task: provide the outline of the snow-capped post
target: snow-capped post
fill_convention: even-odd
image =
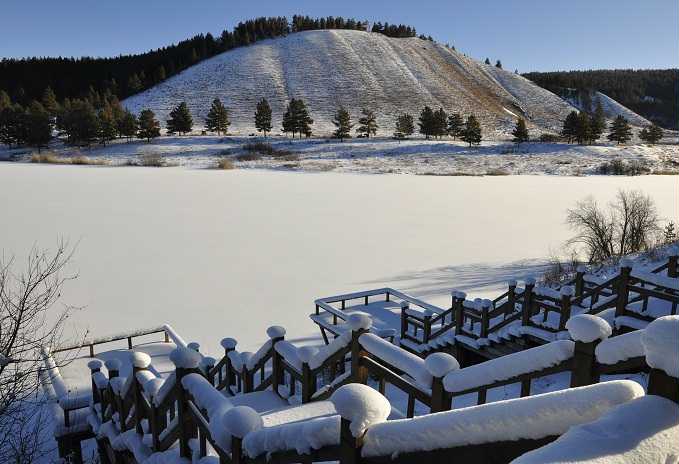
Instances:
[[[193,350],[197,352],[200,352],[200,344],[197,342],[191,342],[187,344],[187,346],[188,348]]]
[[[301,400],[303,404],[310,402],[313,394],[315,393],[317,385],[316,376],[312,374],[312,371],[309,366],[309,363],[313,357],[318,351],[318,349],[312,346],[304,346],[299,348],[297,352],[299,357],[302,362],[302,383]]]
[[[93,400],[93,404],[97,404],[101,403],[101,395],[100,390],[97,385],[94,378],[96,373],[99,373],[103,364],[100,360],[94,359],[89,361],[87,365],[90,370],[91,374],[91,380]]]
[[[118,377],[120,372],[121,364],[120,360],[114,358],[106,360],[104,364],[108,371],[109,381],[114,378]]]
[[[391,405],[385,397],[375,390],[365,385],[355,384],[349,384],[341,387],[333,393],[330,399],[341,418],[340,439],[340,464],[355,464],[361,462],[361,448],[366,430],[373,425],[386,421],[391,411]]]
[[[560,305],[561,306],[560,311],[559,330],[565,330],[567,321],[570,319],[571,313],[571,299],[574,293],[573,287],[569,286],[563,286],[560,291],[561,298]]]
[[[505,316],[509,316],[513,313],[515,309],[516,299],[516,291],[517,281],[512,279],[508,281],[507,305],[505,312]]]
[[[480,338],[487,338],[489,329],[489,313],[492,306],[492,301],[488,299],[484,299],[481,303],[481,319]]]
[[[204,356],[201,361],[200,366],[202,372],[205,377],[211,385],[214,385],[214,367],[216,363],[215,357]]]
[[[354,312],[347,319],[347,323],[351,331],[351,377],[353,382],[363,384],[367,382],[368,372],[366,368],[360,365],[360,358],[366,354],[359,341],[359,337],[370,329],[372,321],[369,315],[363,312]]]
[[[620,267],[617,285],[617,294],[615,314],[616,318],[624,315],[628,302],[629,295],[628,294],[628,288],[632,266],[632,262],[628,259],[625,258],[620,261]]]
[[[254,391],[254,375],[253,371],[248,368],[248,363],[249,359],[253,356],[253,352],[246,352],[241,352],[242,366],[241,370],[242,386],[242,393],[249,393]]]
[[[647,365],[651,368],[649,373],[647,393],[664,397],[679,404],[679,358],[677,354],[679,350],[679,315],[661,317],[652,322],[643,330],[642,341]]]
[[[583,265],[578,265],[576,269],[575,284],[575,297],[578,298],[583,295],[584,287],[584,276],[587,268]]]
[[[670,250],[670,254],[668,258],[668,274],[667,272],[668,277],[675,278],[679,277],[679,246],[674,245]]]
[[[175,365],[175,385],[177,400],[177,417],[179,432],[180,456],[186,458],[191,459],[191,450],[188,441],[197,436],[197,428],[192,419],[191,415],[187,409],[188,401],[187,395],[182,384],[182,379],[187,375],[191,373],[198,372],[198,368],[201,358],[200,354],[194,350],[187,348],[177,348],[170,353],[170,359]]]
[[[408,324],[407,320],[408,316],[409,303],[406,301],[401,301],[400,306],[401,314],[400,312],[401,330],[401,338],[403,341],[406,337]]]
[[[442,352],[429,354],[425,360],[425,367],[432,376],[431,399],[431,411],[432,413],[450,410],[452,405],[452,395],[445,390],[443,383],[443,378],[450,372],[461,368],[458,362],[452,355]]]
[[[598,382],[598,372],[596,372],[596,360],[595,351],[598,344],[602,341],[610,337],[612,333],[612,329],[608,322],[602,318],[595,315],[587,314],[581,314],[570,318],[565,325],[571,338],[575,343],[572,364],[570,387],[578,387],[588,385]]]
[[[226,387],[228,390],[234,382],[234,378],[233,367],[229,355],[230,352],[234,351],[237,345],[237,341],[233,338],[228,337],[222,339],[220,343],[224,350],[224,354],[223,363],[225,367]],[[223,383],[222,370],[223,369],[219,369],[218,374],[218,380],[220,385]]]
[[[140,371],[147,370],[151,363],[151,357],[145,353],[136,351],[132,353],[132,363],[133,367],[132,372],[132,376],[133,400],[135,408],[135,423],[136,432],[143,435],[144,432],[142,428],[143,412],[145,410],[142,406],[142,392],[143,388],[139,380],[137,375]]]
[[[284,378],[283,380],[284,375],[282,365],[281,355],[275,349],[276,344],[284,340],[286,331],[282,326],[272,326],[267,329],[267,334],[271,340],[271,348],[270,348],[272,363],[272,388],[277,394],[279,385],[283,384]]]
[[[531,277],[525,279],[525,287],[523,295],[522,315],[521,319],[522,323],[522,326],[527,326],[530,324],[530,320],[532,316],[533,296],[533,292],[535,284],[535,279]]]

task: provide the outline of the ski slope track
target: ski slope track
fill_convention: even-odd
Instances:
[[[135,112],[151,107],[163,125],[172,107],[185,100],[193,114],[196,127],[201,127],[213,99],[218,96],[231,111],[231,132],[245,134],[254,132],[253,116],[256,103],[260,98],[267,98],[273,110],[274,134],[280,130],[282,115],[290,98],[301,98],[305,100],[315,121],[313,132],[321,136],[330,134],[334,129],[331,121],[336,108],[341,105],[349,109],[355,123],[363,107],[376,110],[381,135],[391,134],[398,114],[407,112],[417,116],[424,105],[466,115],[474,113],[484,126],[484,138],[502,137],[511,132],[518,116],[526,118],[530,128],[550,132],[559,131],[567,114],[575,108],[556,95],[513,73],[483,64],[442,45],[414,38],[389,38],[381,34],[347,30],[324,30],[295,33],[283,38],[268,40],[220,54],[194,66],[150,89],[124,100],[125,106]]]

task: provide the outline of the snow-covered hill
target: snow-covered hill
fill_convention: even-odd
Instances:
[[[124,104],[134,112],[150,107],[163,123],[172,107],[183,100],[187,102],[198,127],[202,124],[212,100],[218,96],[230,109],[233,123],[231,130],[240,134],[254,132],[253,115],[256,102],[263,97],[268,98],[273,110],[275,131],[279,131],[282,114],[290,98],[304,98],[311,110],[315,134],[326,135],[334,129],[331,120],[337,107],[344,104],[356,120],[363,106],[377,110],[381,134],[392,134],[395,119],[399,113],[408,112],[416,116],[424,105],[464,114],[476,114],[484,126],[484,137],[503,136],[510,132],[518,116],[526,117],[531,128],[547,131],[559,131],[566,115],[575,108],[559,97],[516,74],[483,64],[444,46],[415,38],[389,38],[381,34],[347,30],[323,30],[303,32],[233,50],[204,61],[144,92],[127,99]]]

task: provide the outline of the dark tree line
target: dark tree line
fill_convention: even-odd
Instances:
[[[39,100],[47,87],[51,88],[59,102],[67,98],[87,98],[97,107],[93,99],[116,97],[122,99],[147,89],[193,65],[203,60],[232,49],[249,45],[258,41],[287,35],[296,32],[319,29],[344,29],[367,30],[368,22],[338,17],[316,18],[294,15],[291,24],[286,17],[262,17],[241,22],[230,31],[225,29],[218,38],[209,33],[201,34],[172,45],[136,55],[122,55],[110,58],[80,57],[60,57],[13,59],[1,59],[0,64],[0,88],[6,91],[12,100],[26,106],[33,100]],[[378,32],[392,36],[400,36],[402,30],[414,33],[415,29],[407,26],[400,25],[384,28]]]
[[[415,37],[417,36],[416,29],[413,27],[401,24],[397,25],[386,23],[377,22],[372,25],[371,32],[380,33],[390,37],[400,38]]]
[[[679,73],[679,69],[670,69],[666,70],[603,70],[533,73],[523,75],[542,87],[562,96],[576,97],[587,106],[587,102],[593,90],[600,91],[648,119],[668,129],[679,129]],[[584,110],[591,111],[586,106]]]

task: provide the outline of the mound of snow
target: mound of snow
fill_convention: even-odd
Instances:
[[[597,316],[588,314],[581,314],[570,318],[566,324],[566,328],[574,341],[579,341],[585,343],[590,343],[596,340],[606,340],[612,333],[612,329],[607,321]]]
[[[662,370],[671,377],[679,378],[679,316],[666,316],[657,319],[649,324],[643,331],[642,341],[645,351],[647,364],[653,368]]]
[[[385,421],[391,412],[391,406],[388,400],[377,391],[365,385],[353,383],[341,387],[331,395],[331,400],[337,411],[341,417],[351,422],[350,428],[352,433],[355,437],[360,437],[369,426]]]

